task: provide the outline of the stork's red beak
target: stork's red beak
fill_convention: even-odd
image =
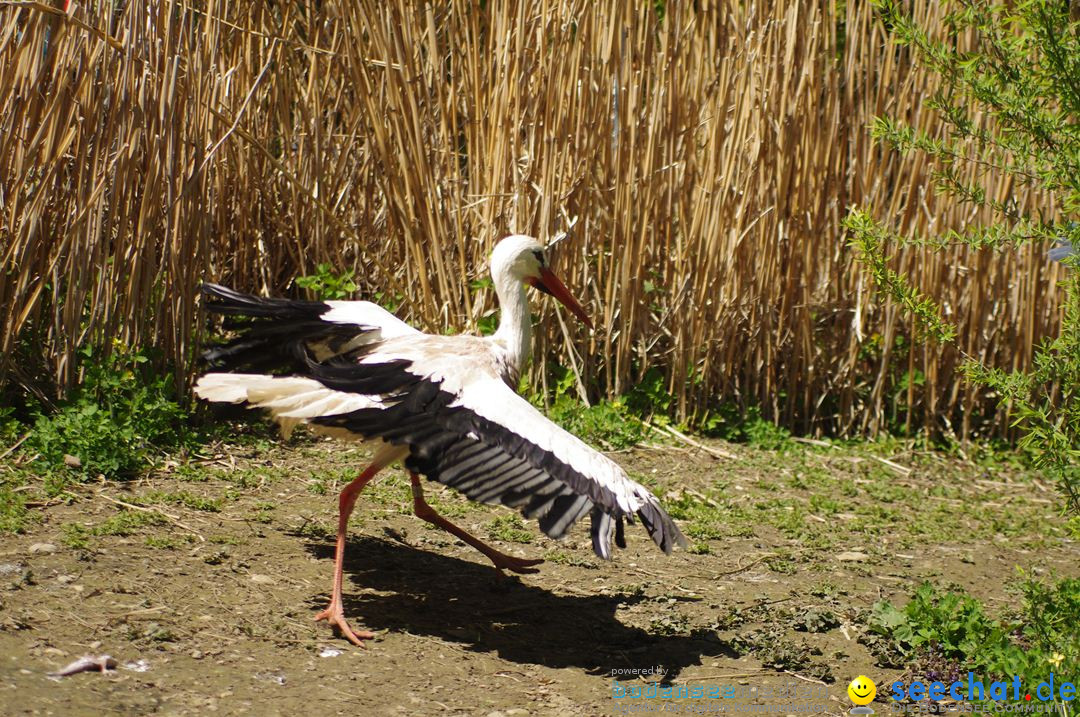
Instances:
[[[559,278],[546,267],[540,267],[540,277],[530,277],[526,281],[535,288],[554,297],[591,329],[593,326],[588,316],[582,306],[573,296]]]

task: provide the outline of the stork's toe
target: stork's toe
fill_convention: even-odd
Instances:
[[[544,559],[522,559],[500,553],[498,558],[494,557],[491,558],[497,569],[504,570],[508,570],[520,574],[531,574],[538,573],[539,569],[533,566],[539,565],[543,563]]]
[[[366,630],[354,631],[344,617],[342,605],[333,601],[327,608],[316,615],[315,621],[327,621],[336,631],[358,647],[365,647],[363,640],[375,639],[376,634]]]

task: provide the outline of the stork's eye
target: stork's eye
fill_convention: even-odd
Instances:
[[[532,251],[533,253],[542,268],[546,264],[544,255],[542,250],[538,249]]]

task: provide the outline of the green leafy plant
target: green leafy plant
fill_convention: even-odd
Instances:
[[[989,390],[1025,433],[1021,443],[1039,466],[1055,479],[1070,510],[1080,513],[1080,471],[1075,464],[1080,451],[1080,268],[1075,257],[1067,259],[1072,271],[1062,285],[1065,309],[1060,337],[1036,347],[1033,369],[1005,371],[964,352],[957,329],[939,303],[892,266],[889,247],[911,245],[939,250],[958,245],[979,249],[1004,249],[1030,243],[1050,245],[1063,240],[1080,245],[1080,229],[1074,220],[1080,209],[1080,90],[1080,25],[1070,15],[1070,4],[1045,0],[1000,4],[979,0],[953,1],[941,32],[934,35],[911,20],[894,0],[877,1],[885,26],[923,65],[942,77],[942,87],[927,100],[946,130],[938,135],[921,132],[891,117],[878,117],[871,126],[872,135],[902,152],[927,155],[937,168],[930,178],[938,191],[958,202],[983,209],[995,218],[989,223],[931,237],[901,237],[864,209],[853,208],[844,222],[857,257],[883,292],[914,318],[919,340],[953,344],[963,359],[964,377]],[[1018,185],[1034,189],[1047,201],[1028,211],[1009,199],[994,198],[983,186],[1006,174]],[[903,387],[915,392],[917,376]]]
[[[766,450],[779,450],[788,446],[791,435],[790,431],[762,417],[760,407],[751,406],[742,412],[735,404],[724,404],[706,416],[701,426],[703,434],[733,442],[744,442]]]
[[[578,399],[568,396],[561,396],[555,400],[548,415],[565,429],[588,442],[598,445],[607,450],[620,450],[634,446],[643,440],[647,431],[641,420],[629,413],[620,401],[604,401],[587,407]]]
[[[495,311],[491,311],[477,320],[477,329],[480,334],[484,336],[489,336],[494,334],[498,328],[499,313]]]
[[[642,379],[625,397],[625,406],[637,415],[662,425],[666,425],[670,420],[670,413],[675,399],[666,388],[663,374],[658,368],[650,368],[645,374]]]
[[[326,263],[318,263],[314,274],[295,278],[296,287],[310,291],[320,300],[342,300],[351,298],[358,289],[357,285],[353,282],[354,271],[350,269],[338,274],[334,273],[330,264]]]
[[[84,380],[66,402],[51,414],[38,410],[30,428],[30,435],[21,449],[26,454],[36,456],[30,467],[42,472],[88,476],[101,474],[110,477],[128,476],[145,467],[166,448],[175,448],[192,441],[194,436],[185,423],[187,414],[175,400],[172,376],[155,374],[143,369],[149,360],[143,353],[130,351],[117,344],[109,357],[97,357],[90,346],[82,350]]]
[[[943,659],[952,663],[954,673],[963,674],[969,669],[989,680],[1020,675],[1025,685],[1033,685],[1046,679],[1051,672],[1060,675],[1080,675],[1080,635],[1075,628],[1080,622],[1080,579],[1064,579],[1053,585],[1026,578],[1016,587],[1022,598],[1020,611],[1001,618],[991,618],[978,600],[961,591],[941,591],[928,583],[921,585],[902,609],[887,602],[876,603],[868,615],[867,624],[872,633],[889,641],[883,648],[899,653],[916,673],[922,665]]]
[[[14,408],[9,406],[0,406],[0,445],[7,445],[13,443],[17,440],[19,434],[22,429],[21,425],[14,415]]]
[[[648,430],[639,417],[632,412],[622,400],[604,401],[588,406],[580,400],[574,389],[576,379],[573,370],[553,363],[549,368],[554,381],[554,400],[547,413],[550,418],[565,429],[586,441],[608,450],[618,450],[631,447],[641,442]],[[541,396],[533,395],[533,403],[540,403]]]

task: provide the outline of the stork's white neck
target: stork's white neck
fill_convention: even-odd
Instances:
[[[521,375],[531,357],[531,319],[528,302],[523,282],[512,275],[510,271],[498,271],[493,267],[493,280],[501,311],[499,326],[493,338],[497,342],[507,351],[509,362],[515,373],[515,379]]]

